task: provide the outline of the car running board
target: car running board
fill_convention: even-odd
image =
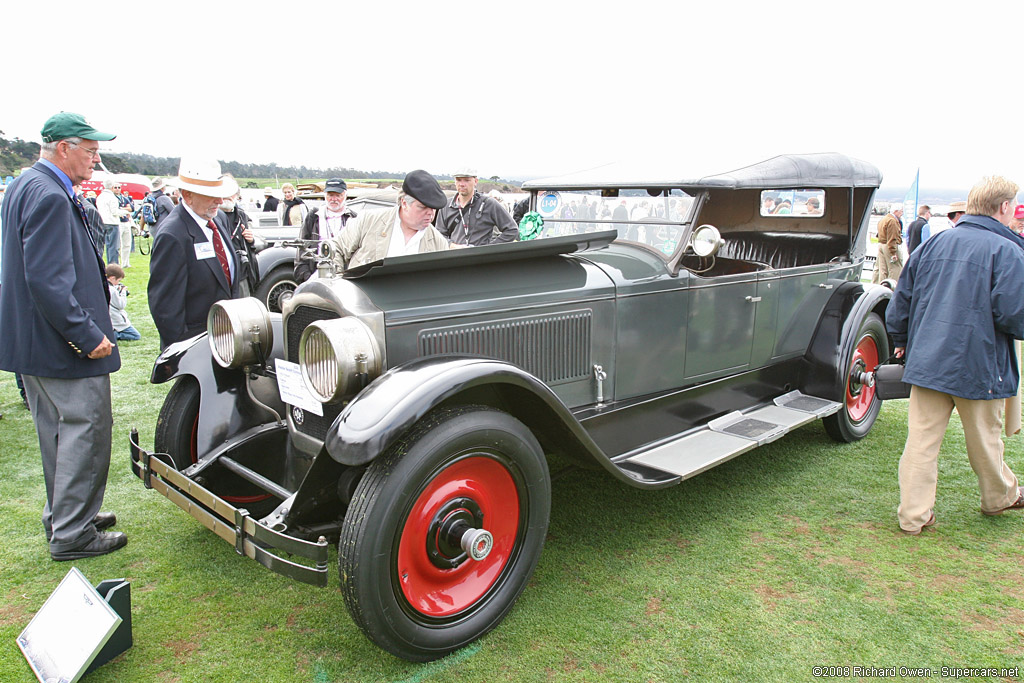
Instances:
[[[735,411],[710,421],[706,427],[682,437],[657,445],[619,461],[656,469],[684,479],[694,476],[743,453],[773,441],[796,428],[839,411],[843,404],[793,391],[773,399],[773,404],[746,412]]]

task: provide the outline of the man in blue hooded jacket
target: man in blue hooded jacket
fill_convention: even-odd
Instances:
[[[1024,338],[1024,298],[1019,287],[1024,278],[1024,242],[1007,228],[1016,208],[1017,185],[1001,177],[987,177],[970,190],[966,214],[953,229],[942,232],[921,244],[912,254],[900,278],[886,315],[887,329],[893,340],[896,357],[906,357],[904,380],[911,385],[907,441],[899,466],[900,503],[897,514],[902,532],[918,535],[923,528],[934,525],[938,453],[954,406],[963,423],[969,461],[979,480],[982,513],[992,516],[1011,509],[1024,509],[1024,496],[1017,479],[1003,460],[1003,443],[1000,437],[1002,400],[1018,393],[1019,371],[1013,340]]]

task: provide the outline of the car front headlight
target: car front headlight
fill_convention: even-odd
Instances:
[[[216,362],[224,368],[238,368],[264,361],[271,351],[273,342],[273,336],[269,311],[257,298],[223,300],[214,303],[208,315],[207,327],[211,351]]]
[[[299,346],[299,363],[304,380],[313,395],[323,403],[334,403],[357,392],[367,382],[379,376],[381,367],[381,356],[377,342],[369,328],[357,319],[349,317],[317,321],[307,326],[301,336]]]

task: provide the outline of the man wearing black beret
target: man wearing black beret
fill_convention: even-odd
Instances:
[[[406,176],[395,208],[361,214],[349,222],[343,231],[332,239],[337,259],[343,268],[347,269],[382,259],[410,254],[447,250],[450,242],[431,225],[437,211],[446,204],[446,197],[435,178],[424,170],[414,170]]]

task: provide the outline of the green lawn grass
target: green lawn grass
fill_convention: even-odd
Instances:
[[[832,443],[818,422],[673,488],[659,491],[631,490],[599,472],[573,470],[554,479],[550,530],[537,572],[505,622],[477,643],[436,663],[412,664],[385,654],[362,636],[345,611],[334,567],[329,588],[313,588],[278,576],[249,561],[157,493],[145,490],[128,468],[128,430],[137,425],[144,444],[152,444],[154,422],[167,387],[147,382],[159,344],[146,304],[147,259],[135,254],[128,272],[129,314],[144,340],[121,344],[122,369],[113,376],[115,436],[105,508],[116,512],[130,545],[114,554],[73,563],[93,582],[122,576],[131,582],[134,647],[85,681],[298,681],[316,683],[335,681],[769,681],[812,680],[813,666],[1018,667],[1024,664],[1024,516],[1015,512],[992,518],[979,514],[976,480],[967,462],[962,431],[955,416],[941,454],[936,527],[915,538],[896,532],[896,467],[906,435],[906,401],[888,402],[870,436],[849,446]],[[45,495],[34,428],[17,395],[12,374],[0,372],[0,518],[4,548],[0,554],[0,682],[34,681],[14,641],[72,564],[51,562],[39,519]],[[1007,440],[1007,461],[1024,474],[1024,449],[1018,435]],[[1018,680],[993,676],[973,680]]]

